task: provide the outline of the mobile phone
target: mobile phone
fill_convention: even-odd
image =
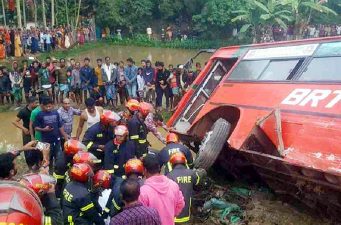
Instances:
[[[48,144],[47,143],[39,142],[38,142],[36,146],[36,150],[37,149],[41,151],[44,150],[47,146]]]

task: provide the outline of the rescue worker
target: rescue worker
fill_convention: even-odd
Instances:
[[[94,172],[98,171],[100,168],[100,166],[101,160],[96,157],[96,156],[89,152],[81,151],[78,152],[78,153],[74,155],[73,160],[73,164],[80,163],[85,163],[89,165],[90,165]]]
[[[123,179],[119,177],[115,177],[113,180],[112,189],[106,205],[106,209],[105,207],[104,212],[105,217],[109,216],[112,217],[121,212],[123,208],[124,204],[122,200],[120,189],[120,187],[124,179],[137,179],[141,187],[143,184],[143,179],[144,167],[142,161],[138,159],[131,159],[129,160],[128,160],[125,166],[125,175]]]
[[[122,119],[121,124],[127,124],[127,123],[138,110],[140,105],[139,101],[138,101],[135,99],[131,99],[125,104],[126,108],[121,114]]]
[[[89,182],[92,178],[94,174],[92,168],[87,164],[83,163],[81,164],[74,164],[70,170],[70,174],[71,182],[67,184],[63,192],[63,210],[64,224],[73,225],[75,224],[80,225],[105,225],[104,221],[101,217],[92,199],[91,194],[89,190]]]
[[[107,213],[105,216],[103,210],[99,203],[99,198],[102,194],[103,190],[107,189],[111,189],[112,181],[112,177],[110,173],[108,171],[104,170],[98,170],[95,174],[92,180],[93,185],[92,188],[91,193],[92,199],[96,207],[98,212],[102,212],[102,216],[104,220],[105,219],[107,218]]]
[[[119,115],[113,112],[109,111],[104,111],[100,118],[100,122],[99,122],[95,124],[86,131],[83,138],[83,142],[86,146],[89,152],[90,152],[103,162],[104,156],[104,149],[105,145],[108,141],[113,139],[113,128],[117,125],[120,120],[120,119]]]
[[[21,224],[40,225],[44,224],[44,217],[43,206],[42,206],[38,196],[34,192],[34,191],[17,182],[13,181],[0,181],[0,208],[1,212],[0,215],[0,224]],[[51,224],[49,219],[46,219],[45,224],[47,225]],[[13,200],[16,200],[14,205]]]
[[[143,102],[141,102],[137,113],[134,114],[132,118],[128,121],[128,127],[130,138],[130,139],[134,141],[136,145],[136,155],[139,159],[140,158],[146,155],[148,151],[148,147],[149,143],[147,142],[147,138],[148,130],[144,122],[145,119],[149,113],[153,110],[153,106],[149,103]]]
[[[193,170],[187,168],[186,164],[187,164],[185,155],[181,152],[177,152],[172,154],[169,161],[173,169],[172,171],[167,174],[167,177],[174,181],[178,184],[183,195],[185,201],[185,205],[181,212],[175,219],[175,224],[182,224],[186,223],[190,221],[190,215],[191,201],[193,194],[194,186],[198,185],[200,181],[199,173]]]
[[[63,187],[64,189],[65,183],[70,181],[68,176],[66,172],[70,169],[73,163],[72,161],[75,154],[80,151],[84,151],[87,149],[86,148],[80,141],[76,140],[69,140],[64,143],[64,151],[59,153],[59,155],[57,158],[55,165],[55,169],[53,175],[53,176],[57,181],[55,189],[56,189],[56,194],[57,198],[61,198]]]
[[[44,225],[61,225],[63,224],[61,207],[55,195],[54,187],[56,182],[56,180],[51,176],[43,174],[27,174],[29,175],[24,175],[20,181],[20,183],[34,191],[39,197],[43,206],[44,210]]]
[[[179,138],[177,134],[173,133],[169,133],[166,137],[166,142],[167,144],[159,153],[160,166],[165,166],[165,174],[166,174],[172,170],[171,164],[169,163],[170,157],[173,154],[177,152],[181,152],[186,156],[187,166],[191,167],[193,162],[193,157],[189,148],[179,143]]]
[[[128,139],[129,134],[128,129],[125,125],[119,125],[114,129],[115,138],[110,141],[105,145],[104,152],[104,168],[120,178],[124,175],[124,166],[126,162],[130,159],[134,158],[136,154],[136,146],[134,142]]]

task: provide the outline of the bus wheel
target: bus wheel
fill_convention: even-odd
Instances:
[[[206,133],[206,135],[201,144],[198,152],[197,157],[194,162],[194,167],[197,168],[202,168],[206,170],[208,170],[214,163],[218,157],[226,142],[231,130],[231,125],[229,122],[224,119],[220,118],[213,125],[210,131]]]

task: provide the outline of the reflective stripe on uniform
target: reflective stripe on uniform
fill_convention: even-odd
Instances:
[[[111,212],[110,211],[110,209],[106,207],[105,206],[104,211],[107,213]]]
[[[63,179],[66,177],[63,175],[56,174],[54,171],[53,176],[53,177],[57,179],[58,180]]]
[[[83,210],[83,212],[88,210],[92,208],[93,206],[94,208],[94,204],[92,203],[89,204],[80,209],[82,212]]]
[[[114,198],[112,201],[112,202],[114,206],[117,210],[121,210],[121,207],[117,205],[116,201],[115,200]]]
[[[190,219],[189,215],[188,217],[179,218],[175,218],[175,222],[178,223],[184,223],[189,221]]]
[[[44,225],[52,225],[51,218],[50,216],[45,216],[44,221]]]
[[[140,142],[138,143],[143,144],[147,142],[147,140],[146,139],[142,139],[138,141]]]
[[[139,139],[139,135],[134,135],[130,136],[130,139],[133,140]]]
[[[110,174],[114,174],[115,170],[105,170]]]
[[[168,173],[169,171],[170,173],[173,169],[172,166],[170,162],[167,162]]]
[[[114,167],[113,165],[114,169],[118,169],[119,167],[119,165],[114,165]]]
[[[87,144],[86,148],[87,146],[87,149],[91,148],[91,146],[95,143],[91,141]]]
[[[69,225],[74,225],[73,218],[70,214],[68,217],[68,221]]]
[[[198,185],[200,181],[200,175],[199,177],[198,173],[196,173],[197,181],[195,185]]]

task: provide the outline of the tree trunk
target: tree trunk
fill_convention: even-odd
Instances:
[[[22,24],[21,11],[20,4],[20,0],[16,0],[17,17],[17,24],[18,28],[22,29],[20,28],[22,28]]]
[[[46,16],[45,7],[45,0],[42,0],[42,6],[43,20],[43,25],[45,29],[47,26]]]
[[[54,27],[55,23],[55,2],[54,1],[56,0],[51,0],[51,26]]]
[[[69,15],[68,8],[68,4],[67,0],[65,0],[65,4],[66,14],[67,25],[68,27],[70,23],[69,22]]]
[[[27,22],[26,17],[26,3],[25,2],[27,1],[23,0],[23,24],[26,29]]]
[[[38,0],[33,0],[34,10],[34,17],[35,27],[38,27],[37,12],[37,2],[36,1]]]
[[[2,8],[3,18],[4,26],[7,26],[6,16],[5,9],[5,5],[4,0],[0,0],[2,1]]]
[[[75,27],[75,29],[76,31],[78,26],[80,13],[81,2],[83,1],[79,0],[78,9],[77,13],[77,17]]]

